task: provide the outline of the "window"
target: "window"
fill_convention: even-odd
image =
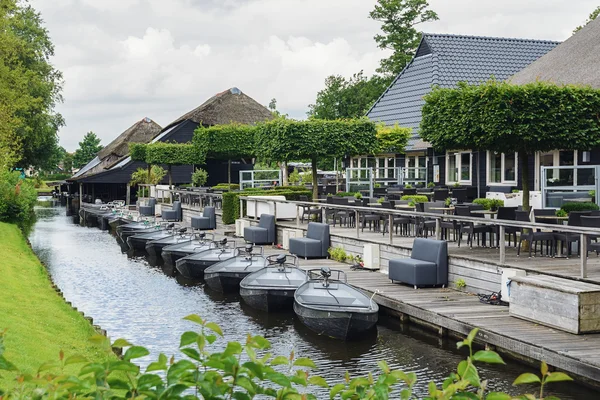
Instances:
[[[462,184],[471,185],[472,181],[472,152],[467,152],[451,151],[446,153],[446,183],[449,184],[461,183]]]
[[[487,185],[517,185],[517,153],[511,153],[507,154],[487,151],[487,156]]]
[[[405,162],[405,175],[404,180],[406,183],[415,184],[420,182],[422,183],[426,183],[427,177],[427,158],[425,154],[412,154],[410,155],[406,155]]]
[[[383,155],[376,157],[355,157],[351,159],[351,164],[353,168],[372,168],[376,180],[391,180],[396,179],[396,161],[394,156],[388,155]],[[360,175],[363,179],[367,179],[368,173],[365,169],[356,174],[356,176]]]

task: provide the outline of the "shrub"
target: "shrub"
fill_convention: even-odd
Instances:
[[[504,202],[503,200],[495,199],[490,199],[481,198],[473,200],[473,203],[482,205],[485,210],[495,210],[499,207],[503,207],[504,206]]]
[[[344,249],[340,246],[336,247],[331,247],[327,250],[331,258],[339,262],[343,262],[347,260],[349,258],[347,254]]]
[[[288,182],[293,185],[296,185],[300,183],[301,179],[300,173],[299,172],[297,168],[294,168],[293,172],[291,172],[288,176]]]
[[[207,183],[208,177],[208,172],[203,169],[200,168],[195,170],[192,174],[191,178],[193,186],[200,187]]]
[[[435,183],[431,182],[430,181],[427,185],[427,188],[433,188],[435,187]]]
[[[427,196],[421,195],[405,195],[401,197],[401,200],[406,200],[411,201],[415,203],[424,203],[428,202],[428,200]]]
[[[240,186],[241,185],[237,184],[220,183],[212,187],[213,190],[239,190]]]
[[[555,215],[558,217],[567,217],[568,215],[569,214],[565,211],[561,209],[557,210],[556,209]]]
[[[590,202],[581,202],[583,203],[575,202],[566,202],[561,208],[561,210],[566,211],[564,212],[569,213],[573,211],[594,211],[599,210],[599,208],[597,204]]]
[[[359,200],[362,199],[363,196],[362,195],[360,192],[358,192],[354,194],[355,199]]]
[[[149,349],[134,345],[123,339],[118,339],[111,344],[108,338],[99,335],[93,338],[107,353],[116,348],[123,350],[122,360],[111,359],[102,363],[88,362],[82,356],[60,354],[59,359],[41,364],[35,377],[21,372],[4,355],[4,332],[0,331],[0,370],[17,374],[16,388],[0,392],[0,396],[10,399],[75,399],[79,398],[110,399],[146,398],[151,399],[193,399],[200,398],[208,400],[269,398],[284,399],[316,399],[307,387],[321,387],[328,391],[330,399],[383,399],[392,398],[413,399],[417,396],[412,392],[419,378],[416,373],[392,369],[385,360],[378,360],[378,371],[369,372],[367,376],[353,377],[347,372],[342,382],[332,385],[316,373],[317,365],[309,358],[297,357],[293,351],[288,355],[274,355],[268,352],[271,348],[270,342],[262,336],[248,334],[244,343],[233,341],[223,343],[224,334],[220,326],[197,315],[187,315],[185,319],[198,325],[198,331],[183,332],[180,341],[180,359],[162,354],[142,371],[136,360],[149,355]],[[473,344],[479,329],[473,329],[465,339],[457,343],[457,348],[465,348],[467,355],[440,385],[434,382],[420,383],[420,387],[428,387],[429,399],[512,399],[510,395],[489,391],[486,381],[481,381],[477,368],[478,364],[505,364],[500,355],[490,350],[475,350]],[[543,398],[545,386],[551,382],[573,381],[563,372],[550,372],[546,363],[542,362],[539,376],[526,372],[516,378],[513,385],[536,383],[540,393],[522,395],[517,398],[530,399]],[[79,364],[79,372],[72,376],[65,372],[65,366]],[[397,392],[401,396],[390,396]]]
[[[355,195],[360,192],[339,192],[335,194],[335,196],[340,197],[351,197],[355,196]]]
[[[14,223],[18,224],[22,228],[28,228],[34,220],[35,216],[33,210],[37,200],[37,193],[34,186],[34,182],[27,180],[21,178],[20,172],[4,170],[0,172],[0,221]]]
[[[412,189],[413,187],[412,185],[407,183],[404,187],[407,189]]]
[[[256,188],[253,190],[248,189],[243,191],[223,193],[222,210],[222,220],[224,224],[232,224],[241,216],[239,197],[251,195],[254,196],[270,196],[281,195],[285,196],[286,200],[295,201],[299,201],[301,196],[307,196],[310,201],[312,198],[312,192],[304,187],[302,191],[295,187],[295,190],[289,190],[289,188],[283,187],[280,188],[264,190]]]

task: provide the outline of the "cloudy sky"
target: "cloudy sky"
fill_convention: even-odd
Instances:
[[[349,75],[362,69],[369,74],[373,73],[384,53],[377,48],[372,38],[379,31],[379,23],[367,19],[376,0],[30,0],[32,5],[41,12],[56,47],[55,65],[65,74],[64,101],[58,108],[68,123],[60,132],[61,145],[73,152],[84,134],[91,130],[99,135],[105,145],[135,122],[147,116],[164,126],[218,92],[235,86],[266,106],[272,97],[277,99],[279,110],[296,118],[302,118],[329,74]],[[563,40],[569,37],[574,27],[581,24],[598,4],[598,0],[430,0],[431,8],[439,14],[440,20],[420,27],[427,32]]]

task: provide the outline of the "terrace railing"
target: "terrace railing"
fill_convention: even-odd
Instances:
[[[359,221],[360,212],[381,215],[388,223],[390,228],[388,232],[388,244],[393,245],[394,241],[393,228],[393,217],[398,216],[407,216],[425,218],[436,221],[436,239],[441,239],[441,221],[456,221],[460,223],[475,223],[479,225],[488,225],[498,227],[499,238],[505,238],[506,228],[513,227],[527,229],[535,229],[552,230],[580,235],[580,278],[587,278],[587,247],[588,235],[598,235],[598,230],[593,228],[579,227],[565,225],[492,219],[473,217],[459,216],[413,211],[344,205],[327,204],[312,202],[305,202],[285,200],[262,199],[258,197],[249,198],[240,196],[240,210],[245,210],[244,203],[251,199],[255,208],[254,215],[258,215],[257,204],[261,202],[273,204],[274,214],[277,219],[277,204],[292,204],[296,206],[296,225],[300,228],[301,210],[302,206],[308,206],[322,209],[322,220],[325,221],[325,209],[331,209],[354,212],[355,221]],[[506,265],[506,240],[499,240],[499,265]],[[361,238],[360,226],[356,222],[356,238]],[[246,217],[246,214],[240,216]]]

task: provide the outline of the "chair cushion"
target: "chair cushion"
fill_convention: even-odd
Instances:
[[[438,284],[437,271],[437,265],[432,262],[418,260],[408,258],[404,259],[400,259],[390,260],[389,265],[389,278],[392,280],[418,286],[425,285],[434,285]]]
[[[211,224],[211,219],[207,217],[195,216],[197,217],[191,217],[191,224],[192,228],[204,230],[214,229],[214,228]]]
[[[244,239],[248,242],[255,244],[268,244],[273,242],[269,240],[269,230],[265,228],[255,226],[253,227],[248,227],[244,228]]]
[[[302,257],[325,257],[327,256],[326,252],[324,255],[322,248],[322,242],[318,240],[309,238],[291,238],[289,241],[289,251],[291,254],[295,254]]]

